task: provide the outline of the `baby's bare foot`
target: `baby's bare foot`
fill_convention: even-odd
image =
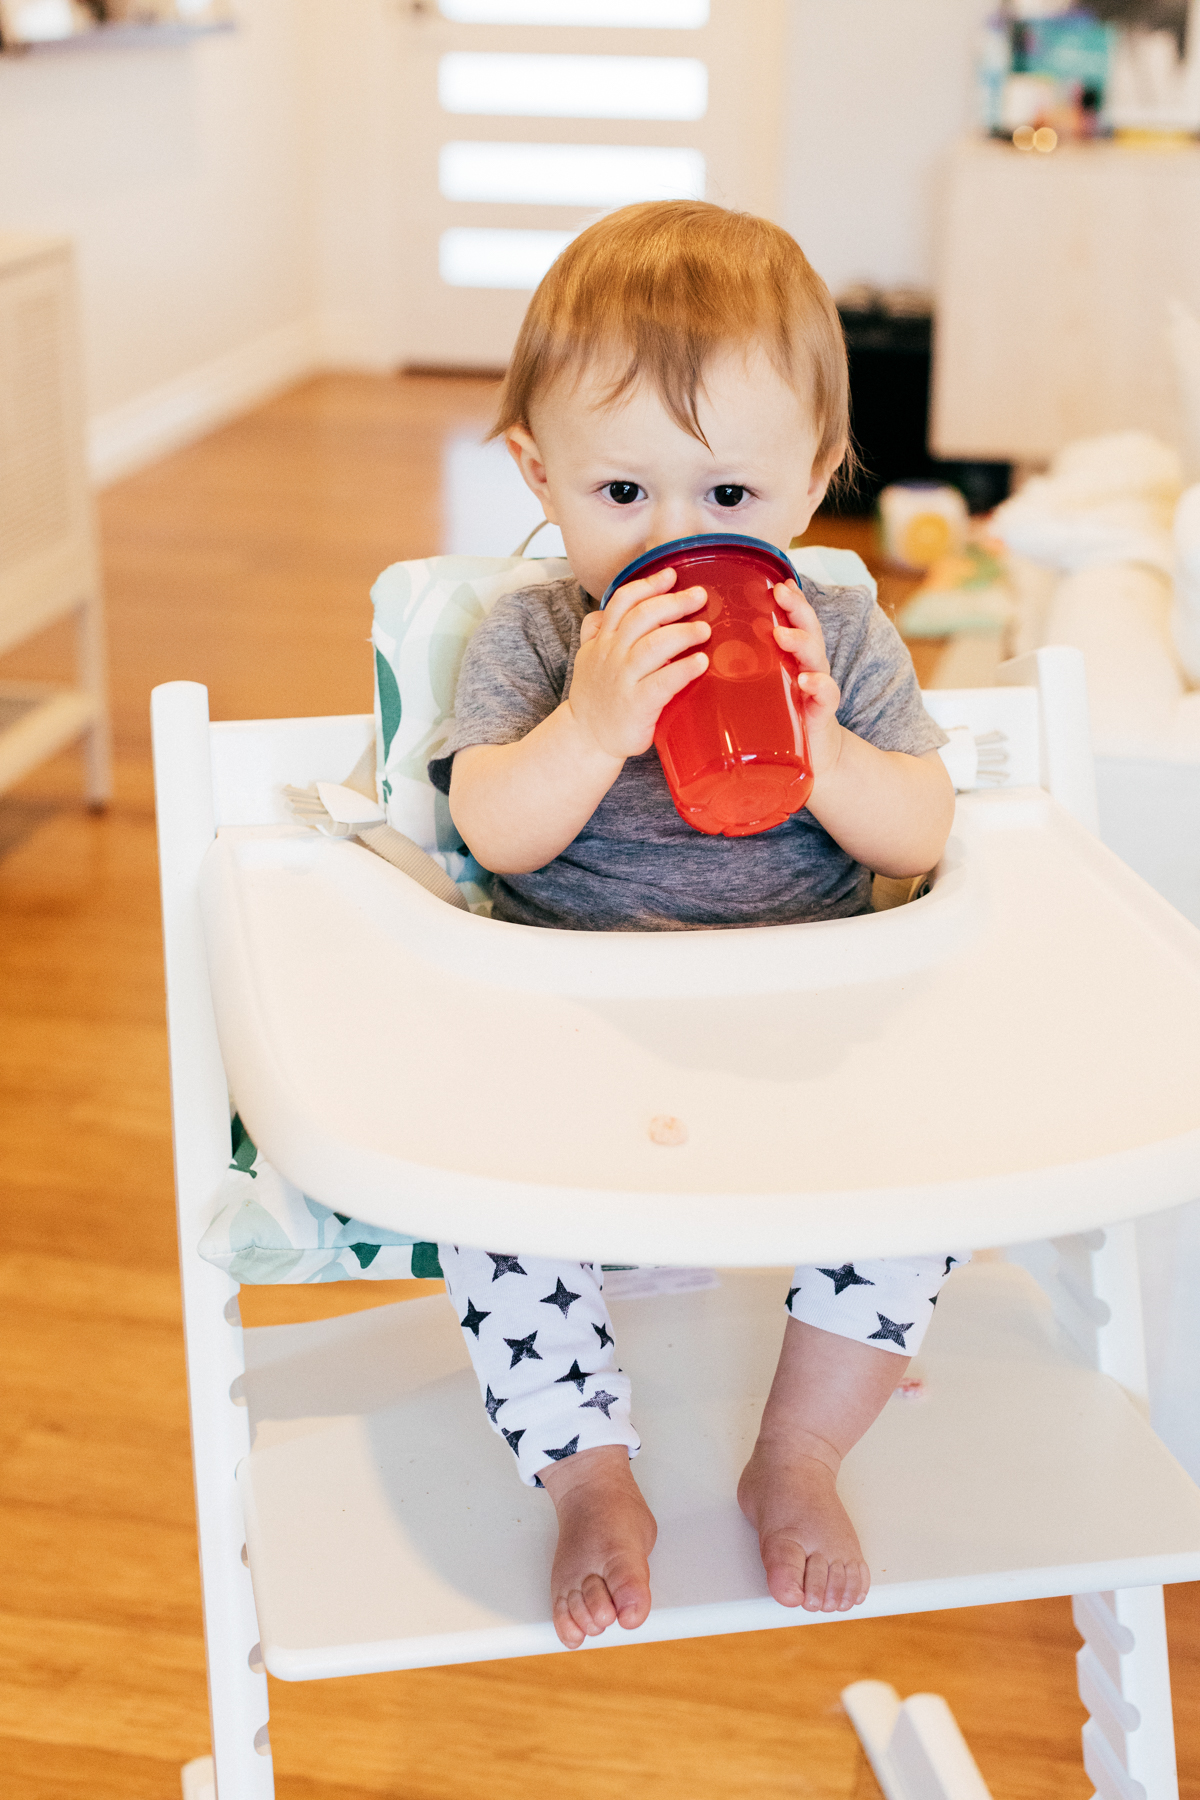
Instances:
[[[570,1649],[578,1648],[586,1636],[598,1636],[615,1622],[629,1630],[645,1622],[651,1603],[648,1557],[657,1536],[657,1526],[633,1478],[625,1446],[604,1446],[586,1450],[540,1471],[541,1480],[556,1506],[559,1534],[551,1580],[554,1625],[561,1642]]]
[[[760,1438],[738,1484],[738,1502],[746,1517],[759,1533],[760,1551],[771,1595],[784,1606],[802,1606],[808,1611],[844,1612],[865,1599],[871,1580],[854,1528],[836,1492],[836,1474],[819,1456],[801,1452],[794,1444]]]

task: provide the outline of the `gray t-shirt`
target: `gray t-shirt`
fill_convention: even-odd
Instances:
[[[655,748],[626,760],[620,775],[576,838],[544,868],[496,878],[494,917],[530,925],[597,930],[664,930],[776,924],[851,916],[870,910],[871,872],[850,858],[805,808],[768,832],[735,839],[695,831],[676,811]],[[517,742],[552,712],[568,693],[583,619],[596,605],[573,578],[504,596],[473,635],[465,652],[456,692],[454,725],[440,755],[427,765],[433,785],[448,794],[453,756],[461,748]],[[880,748],[920,755],[948,741],[923,708],[910,657],[891,623],[863,588],[822,588],[802,577],[803,591],[817,612],[841,701],[837,716],[847,728]]]

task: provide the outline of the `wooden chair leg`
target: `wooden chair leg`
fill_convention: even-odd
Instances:
[[[97,577],[92,590],[80,607],[76,621],[76,658],[79,684],[91,697],[96,708],[94,720],[84,737],[85,775],[85,794],[87,802],[94,809],[102,808],[112,796],[111,734],[103,605]]]
[[[1085,1641],[1077,1656],[1078,1690],[1089,1715],[1082,1734],[1085,1767],[1100,1800],[1178,1800],[1178,1791],[1167,1642],[1162,1588],[1156,1587],[1074,1596],[1074,1623]]]

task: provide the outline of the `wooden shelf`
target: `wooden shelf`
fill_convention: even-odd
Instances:
[[[133,47],[165,47],[199,38],[232,33],[236,28],[236,22],[230,19],[201,23],[172,22],[139,24],[106,24],[62,38],[31,43],[9,43],[0,41],[0,55],[15,57],[60,53],[78,50],[108,50]]]
[[[77,676],[73,684],[0,683],[0,793],[75,738],[84,738],[87,798],[96,805],[107,799],[111,784],[102,597],[84,455],[84,418],[71,244],[67,240],[0,233],[0,412],[11,427],[0,440],[0,655],[62,618],[74,620]]]
[[[97,698],[79,689],[43,683],[0,682],[0,793],[7,789],[40,763],[77,739],[103,716],[103,706]]]

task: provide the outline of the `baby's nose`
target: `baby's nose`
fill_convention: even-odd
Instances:
[[[670,515],[655,518],[647,534],[643,553],[657,549],[664,544],[683,538],[705,533],[707,526],[703,515],[699,508],[684,508],[677,511],[673,509]]]

